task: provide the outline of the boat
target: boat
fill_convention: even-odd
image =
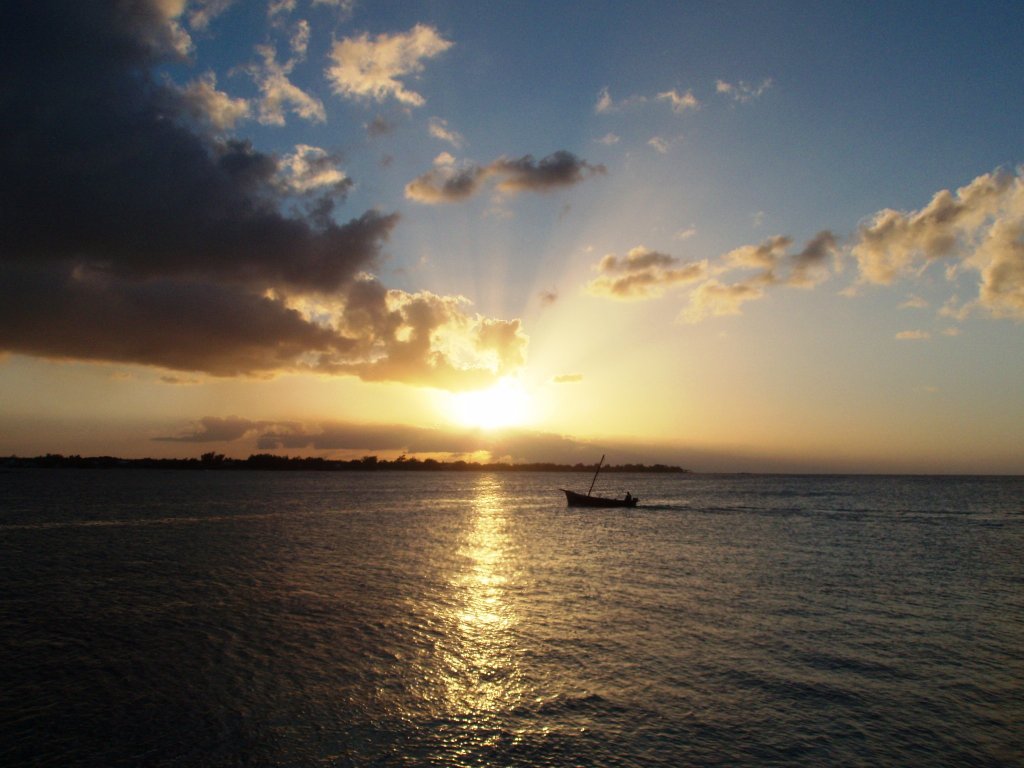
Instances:
[[[625,498],[619,499],[597,496],[581,494],[567,489],[560,489],[565,493],[568,507],[636,507],[639,499],[628,494]]]
[[[620,507],[636,507],[639,499],[627,492],[624,498],[618,499],[590,495],[605,458],[603,454],[602,456],[587,494],[578,493],[567,489],[559,489],[566,495],[567,505],[571,507],[599,507],[603,508]]]

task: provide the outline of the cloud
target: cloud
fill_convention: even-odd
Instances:
[[[313,0],[313,5],[323,5],[336,8],[342,21],[350,17],[356,5],[356,0]]]
[[[257,438],[258,449],[268,451],[300,451],[313,449],[321,451],[384,452],[393,454],[422,455],[446,455],[450,458],[485,453],[495,458],[518,462],[527,461],[568,463],[591,462],[600,449],[593,444],[553,434],[513,429],[494,431],[489,430],[426,428],[395,424],[370,424],[327,422],[305,424],[289,422],[265,424]],[[624,448],[615,453],[619,456],[629,456],[629,452]]]
[[[667,154],[671,144],[664,138],[656,136],[648,140],[647,144],[660,154]]]
[[[213,19],[222,14],[233,4],[235,0],[193,0],[190,4],[192,8],[188,15],[189,24],[193,29],[200,30],[205,30],[209,25]]]
[[[250,116],[251,110],[249,102],[243,98],[233,98],[216,88],[216,75],[212,72],[208,72],[181,89],[171,83],[170,87],[178,92],[186,109],[196,120],[206,123],[213,128],[220,131],[232,130],[237,122]]]
[[[743,103],[747,103],[761,97],[764,93],[772,87],[773,83],[772,78],[766,78],[756,85],[752,85],[742,80],[734,84],[728,82],[720,79],[716,81],[716,92],[732,99],[737,102]]]
[[[489,173],[499,177],[498,189],[505,192],[534,191],[542,192],[576,184],[593,175],[605,174],[606,170],[603,165],[592,165],[569,152],[560,150],[536,162],[530,155],[515,159],[500,158],[489,166]]]
[[[762,287],[746,283],[724,285],[714,278],[701,284],[691,293],[689,305],[680,313],[679,320],[688,323],[696,323],[710,316],[736,315],[741,313],[741,304],[764,297],[764,291]]]
[[[395,124],[380,116],[376,116],[375,118],[365,125],[366,130],[369,136],[375,138],[387,135],[393,132],[395,128]]]
[[[666,101],[671,105],[673,112],[680,114],[688,109],[692,110],[696,110],[700,108],[700,103],[693,94],[691,90],[687,90],[684,94],[680,94],[674,89],[665,92],[659,93],[656,98],[660,101]]]
[[[276,49],[271,45],[260,45],[255,48],[262,58],[262,62],[249,65],[246,69],[260,90],[258,122],[265,125],[284,126],[286,109],[306,120],[316,123],[326,122],[326,113],[322,101],[304,91],[290,82],[289,76],[296,62],[295,58],[282,64],[276,61]]]
[[[608,87],[603,87],[599,93],[597,101],[594,108],[595,113],[602,114],[620,111],[625,109],[642,105],[647,101],[646,97],[638,95],[632,96],[620,102],[616,103],[612,98]]]
[[[267,427],[271,423],[254,421],[235,416],[223,417],[214,417],[208,416],[200,419],[194,426],[192,432],[175,436],[152,437],[153,441],[170,442],[198,443],[217,442],[227,442],[240,439],[256,431]]]
[[[583,374],[564,374],[562,375],[557,375],[553,378],[553,382],[557,384],[566,383],[576,383],[583,380]]]
[[[277,15],[290,13],[294,11],[297,4],[297,0],[269,0],[267,10],[268,17],[272,18]]]
[[[468,199],[476,194],[487,175],[487,170],[474,164],[465,164],[459,167],[449,163],[444,163],[411,181],[405,187],[405,198],[426,204],[439,204],[459,202]]]
[[[809,289],[829,278],[828,258],[839,258],[838,238],[826,229],[808,241],[802,250],[792,254],[793,239],[787,236],[778,235],[766,239],[759,244],[742,246],[726,253],[710,268],[710,272],[719,276],[738,271],[754,273],[733,283],[726,284],[714,277],[701,284],[690,294],[688,306],[680,313],[679,320],[688,323],[696,323],[708,317],[741,314],[743,304],[763,298],[767,288],[778,285]]]
[[[1016,174],[998,171],[982,175],[955,191],[940,190],[925,207],[917,211],[903,212],[887,209],[878,212],[859,228],[851,253],[857,264],[861,283],[890,284],[899,279],[915,277],[934,263],[942,261],[947,267],[946,278],[954,279],[963,272],[977,272],[980,278],[978,298],[956,310],[961,317],[979,308],[995,317],[1024,318],[1024,180],[1019,169]],[[943,312],[952,312],[947,305]]]
[[[748,279],[764,285],[782,284],[794,287],[811,288],[829,278],[827,264],[828,258],[839,258],[839,248],[836,236],[828,230],[817,233],[798,253],[790,253],[793,242],[791,237],[779,235],[768,238],[757,245],[745,245],[722,255],[717,271],[721,273],[738,270],[759,270],[758,274]]]
[[[601,274],[587,285],[587,291],[593,295],[622,300],[640,300],[661,296],[668,288],[697,281],[707,276],[707,261],[685,263],[675,257],[648,249],[643,246],[636,246],[624,257],[618,257],[613,254],[606,254],[595,267]]]
[[[295,147],[295,152],[284,156],[279,163],[279,177],[285,188],[294,193],[302,194],[329,189],[342,197],[353,183],[337,166],[338,158],[321,148],[300,144]]]
[[[311,365],[318,371],[356,375],[367,381],[394,381],[452,390],[478,388],[517,370],[524,364],[528,340],[518,320],[493,319],[466,311],[470,303],[466,298],[440,296],[427,292],[412,293],[387,289],[373,278],[364,277],[351,285],[342,304],[334,309],[318,306],[309,315],[333,313],[333,326],[346,337],[354,340],[354,345],[340,354],[324,354]]]
[[[829,278],[828,261],[839,257],[837,238],[828,230],[817,233],[800,251],[794,253],[792,237],[774,236],[759,244],[742,246],[724,254],[712,262],[705,260],[683,263],[678,258],[640,246],[633,249],[623,258],[610,254],[603,257],[596,267],[600,275],[587,285],[587,291],[593,295],[622,300],[643,300],[661,297],[670,287],[697,285],[690,291],[688,305],[679,316],[680,321],[695,323],[707,317],[739,314],[744,303],[762,298],[767,288],[777,285],[810,288]],[[719,278],[735,272],[746,272],[746,276],[730,284],[723,283]]]
[[[609,146],[619,143],[620,137],[614,133],[610,132],[604,136],[594,141]]]
[[[487,180],[497,179],[496,188],[499,192],[514,194],[524,191],[544,192],[576,184],[591,176],[607,172],[603,165],[593,165],[566,151],[558,151],[536,162],[530,154],[517,159],[499,158],[485,167],[470,163],[458,164],[446,161],[406,185],[405,194],[408,199],[427,204],[451,203],[467,199],[478,193]]]
[[[900,340],[904,340],[917,341],[930,339],[930,332],[919,330],[905,330],[895,334],[895,339]]]
[[[447,121],[440,118],[435,117],[430,119],[428,127],[430,135],[440,140],[445,141],[451,144],[456,148],[460,148],[464,142],[462,135],[448,128]]]
[[[921,297],[916,295],[910,295],[904,302],[899,305],[899,309],[916,309],[927,308],[929,305],[927,301]]]
[[[367,34],[335,42],[329,56],[334,63],[325,71],[337,94],[350,98],[363,98],[381,102],[392,98],[408,106],[421,106],[426,102],[421,95],[406,88],[399,78],[423,72],[424,61],[436,57],[451,47],[453,43],[441,37],[433,27],[417,23],[408,33],[382,34],[371,40]]]
[[[282,371],[315,371],[459,388],[521,366],[527,342],[518,320],[499,320],[468,313],[464,299],[390,291],[366,276],[377,265],[383,244],[397,223],[397,215],[370,210],[339,224],[334,208],[351,183],[328,151],[306,144],[281,157],[257,151],[247,140],[222,137],[216,119],[196,120],[197,105],[216,92],[212,78],[181,89],[154,73],[183,47],[177,16],[160,3],[137,2],[129,14],[116,4],[55,6],[44,1],[30,4],[10,23],[10,54],[0,60],[6,107],[22,116],[6,130],[7,144],[0,149],[0,190],[10,215],[0,217],[0,351],[55,358],[132,363],[220,376],[273,375]],[[39,91],[46,90],[45,109],[40,108]]]
[[[289,40],[289,44],[293,54],[299,60],[305,59],[307,53],[311,30],[308,21],[304,20],[299,20],[296,24],[292,35]]]
[[[4,286],[0,304],[0,348],[36,356],[143,364],[224,376],[265,374],[296,367],[296,361],[312,351],[326,355],[339,354],[352,347],[352,342],[306,319],[282,301],[256,295],[240,287],[167,279],[136,282],[105,274],[80,270],[70,273],[57,264],[46,269],[23,265],[0,267],[0,281]]]
[[[548,306],[552,305],[558,301],[559,295],[556,289],[547,289],[541,291],[539,294],[539,299],[542,306]]]

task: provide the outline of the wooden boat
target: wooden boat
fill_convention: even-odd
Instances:
[[[605,457],[602,455],[590,487],[586,495],[565,489],[561,489],[566,496],[568,507],[636,507],[639,499],[627,492],[626,496],[622,499],[615,499],[591,495],[595,483]]]
[[[635,507],[640,499],[628,495],[622,499],[618,499],[595,496],[578,493],[565,489],[560,489],[565,493],[568,507]]]

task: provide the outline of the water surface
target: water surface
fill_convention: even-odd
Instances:
[[[599,482],[607,493],[640,495],[639,509],[569,510],[557,488],[589,485],[584,475],[392,472],[326,473],[21,470],[0,474],[0,706],[0,760],[4,765],[335,766],[1021,765],[1024,752],[1024,478],[963,478],[606,475]]]

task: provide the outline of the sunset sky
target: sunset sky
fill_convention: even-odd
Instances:
[[[367,454],[510,461],[667,462],[707,471],[1024,472],[1024,4],[1008,3],[377,2],[350,0],[47,2],[26,3],[5,22],[0,94],[4,115],[0,157],[0,455],[196,456],[210,450],[241,458],[257,452],[356,459]]]

